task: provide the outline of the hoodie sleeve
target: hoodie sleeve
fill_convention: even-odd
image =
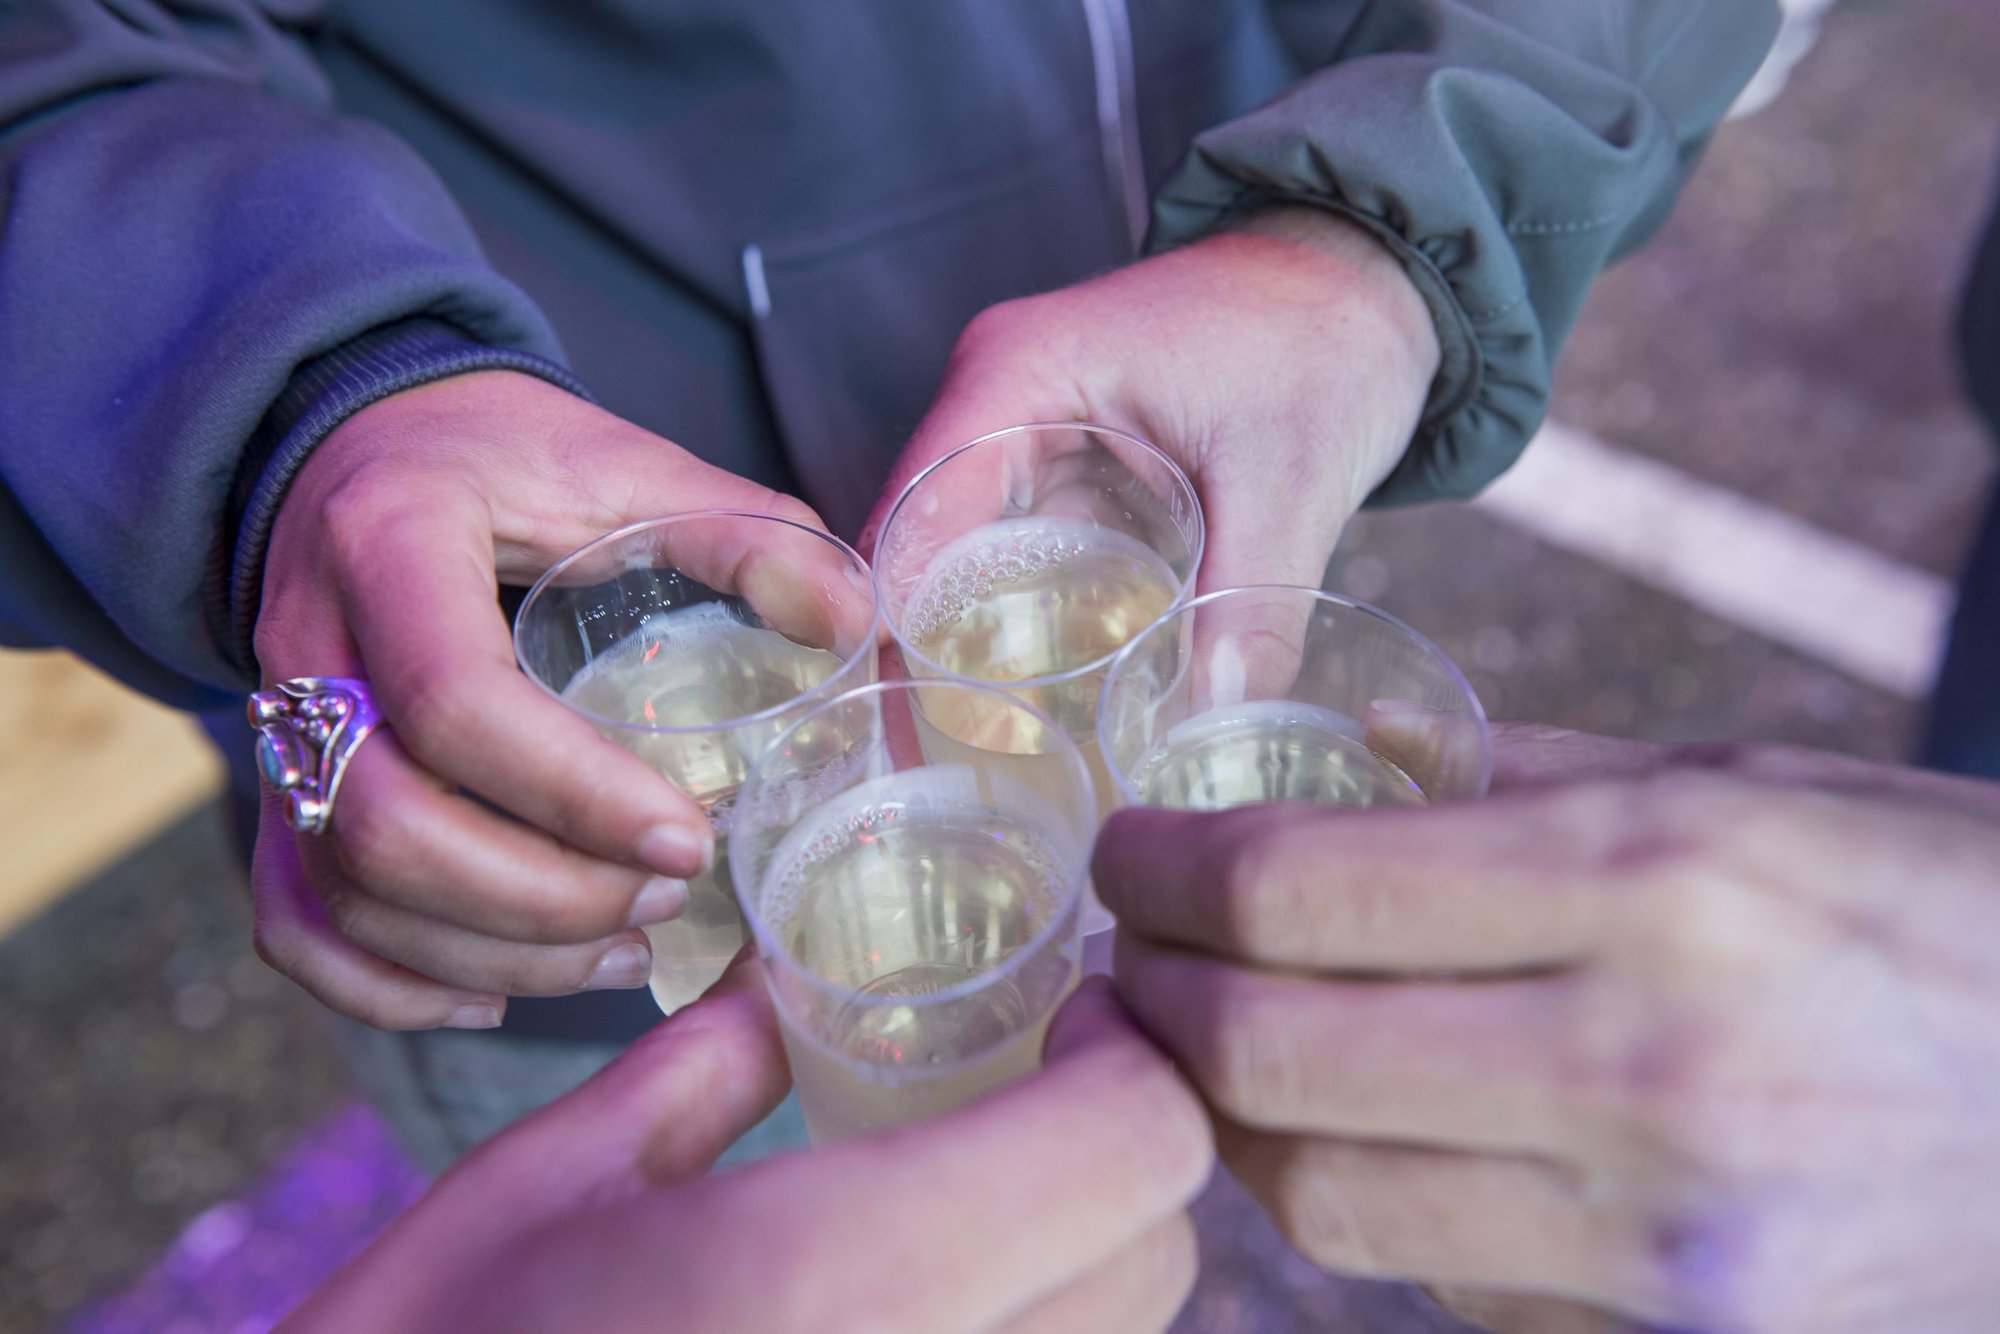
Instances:
[[[1420,427],[1406,455],[1371,500],[1379,505],[1473,494],[1509,466],[1540,423],[1549,398],[1551,364],[1598,272],[1659,227],[1709,133],[1758,66],[1777,30],[1774,0],[1371,0],[1318,37],[1314,74],[1264,106],[1204,133],[1155,199],[1151,248],[1167,248],[1205,235],[1240,214],[1277,201],[1311,202],[1367,227],[1397,255],[1434,314],[1443,356]]]
[[[441,183],[413,150],[373,124],[335,115],[303,39],[322,4],[315,0],[19,0],[0,7],[0,643],[67,646],[136,688],[185,707],[211,707],[255,682],[248,641],[265,541],[285,485],[316,443],[348,414],[390,393],[461,371],[502,367],[538,374],[575,391],[552,331],[526,296],[487,266],[468,226]]]

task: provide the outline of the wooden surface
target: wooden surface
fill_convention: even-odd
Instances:
[[[66,653],[0,651],[0,936],[62,895],[72,886],[134,848],[217,791],[222,780],[220,761],[192,720],[129,691]]]

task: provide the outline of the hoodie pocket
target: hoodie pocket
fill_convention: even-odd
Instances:
[[[790,462],[814,505],[836,533],[852,537],[876,499],[893,462],[935,395],[957,337],[971,318],[989,305],[1072,283],[1129,258],[1124,224],[1108,189],[1097,137],[1090,134],[1014,168],[841,228],[763,241],[743,252],[760,371]]]

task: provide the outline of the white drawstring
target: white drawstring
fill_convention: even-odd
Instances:
[[[1124,209],[1133,254],[1141,248],[1148,228],[1149,211],[1137,114],[1135,61],[1127,0],[1082,0],[1091,45],[1098,121],[1104,161],[1112,192]]]

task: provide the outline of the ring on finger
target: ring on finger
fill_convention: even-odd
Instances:
[[[325,833],[332,820],[333,804],[349,761],[366,738],[385,725],[365,681],[355,678],[302,677],[286,680],[250,695],[247,708],[248,721],[260,732],[255,751],[260,772],[274,793],[284,798],[287,822],[295,831],[316,835]]]

